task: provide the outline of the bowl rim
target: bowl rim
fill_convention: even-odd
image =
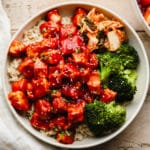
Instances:
[[[146,21],[143,15],[141,10],[140,9],[139,4],[138,6],[137,0],[132,0],[132,4],[136,12],[136,15],[139,21],[139,22],[142,26],[148,35],[150,36],[150,27]]]
[[[101,143],[99,140],[95,142],[86,144],[87,145],[74,145],[70,144],[54,143],[40,137],[30,130],[30,129],[20,118],[15,110],[11,105],[8,100],[7,95],[9,93],[5,92],[7,91],[5,84],[7,82],[5,76],[6,76],[6,72],[4,70],[6,69],[7,55],[8,51],[9,50],[5,51],[5,54],[3,62],[3,76],[2,74],[3,80],[3,84],[4,96],[8,105],[9,108],[15,117],[15,118],[29,133],[38,139],[53,146],[64,148],[77,149],[93,147],[98,145],[102,144],[111,140],[125,130],[129,125],[135,118],[139,112],[142,106],[147,95],[149,84],[149,64],[145,49],[142,42],[133,28],[129,25],[127,21],[126,21],[117,14],[109,9],[96,3],[94,4],[91,2],[86,2],[74,1],[75,0],[68,2],[60,2],[47,7],[48,8],[43,9],[34,15],[25,22],[18,30],[14,35],[11,40],[8,46],[8,48],[13,40],[14,40],[24,27],[25,27],[35,18],[43,14],[52,9],[59,7],[70,5],[83,5],[88,6],[97,7],[107,12],[112,15],[116,18],[122,21],[129,29],[134,35],[138,41],[141,46],[145,58],[146,66],[145,66],[148,71],[147,75],[147,79],[146,88],[143,93],[141,102],[138,106],[133,116],[129,118],[128,122],[127,122],[119,129],[104,140]]]

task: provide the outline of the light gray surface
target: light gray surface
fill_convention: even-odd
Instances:
[[[114,139],[100,146],[91,149],[114,150],[149,150],[150,148],[150,116],[149,118],[150,110],[150,91],[146,100],[140,112],[136,118],[128,128],[122,133]],[[36,11],[40,10],[48,5],[57,1],[65,1],[63,0],[43,0],[45,1],[39,0],[35,0],[33,1],[29,0],[23,1],[25,0],[3,0],[3,4],[5,9],[7,13],[10,18],[12,27],[11,30],[13,34],[30,16],[31,16],[36,13]],[[129,7],[132,6],[128,3],[130,0],[123,1],[121,0],[109,0],[93,0],[93,2],[98,2],[106,6],[119,13],[120,15],[125,17],[136,29],[142,31],[137,33],[139,34],[139,35],[144,44],[146,50],[149,58],[150,60],[150,37],[148,37],[146,33],[141,30],[143,30],[138,21],[134,15],[134,11],[133,13]],[[8,142],[8,147],[10,148],[11,146]],[[19,135],[23,137],[23,134]],[[27,132],[25,131],[22,129],[23,132]],[[42,146],[40,149],[43,150]],[[32,135],[28,135],[29,137]],[[24,133],[27,134],[29,133]]]

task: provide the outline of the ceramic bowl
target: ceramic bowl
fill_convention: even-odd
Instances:
[[[137,0],[133,0],[131,1],[135,12],[136,12],[136,15],[139,21],[139,22],[143,28],[147,33],[150,37],[150,27],[146,21],[143,15],[138,3]]]
[[[8,51],[5,54],[4,61],[3,59],[4,64],[3,69],[4,69],[3,76],[3,83],[6,100],[7,105],[8,104],[10,111],[25,129],[26,129],[33,135],[39,139],[45,142],[58,147],[65,148],[76,149],[87,148],[101,144],[108,141],[112,139],[122,132],[122,131],[126,129],[136,116],[140,110],[143,104],[147,94],[148,89],[149,77],[149,65],[147,56],[144,47],[137,34],[134,30],[125,20],[106,8],[100,6],[100,5],[87,2],[80,2],[72,1],[70,2],[66,2],[52,5],[38,13],[33,17],[28,20],[16,33],[13,37],[12,40],[17,39],[21,39],[23,35],[23,33],[34,25],[35,25],[37,21],[41,19],[49,10],[56,8],[58,8],[62,16],[70,16],[74,10],[75,8],[80,7],[88,9],[90,9],[94,7],[96,8],[107,16],[111,18],[113,18],[117,19],[122,22],[125,26],[125,28],[130,44],[134,46],[138,53],[140,58],[140,64],[138,68],[137,90],[133,100],[130,105],[127,106],[127,117],[126,121],[123,126],[116,131],[109,135],[103,137],[95,138],[97,137],[87,138],[82,141],[77,141],[72,144],[64,144],[58,143],[55,139],[42,134],[31,126],[28,120],[27,120],[18,114],[12,106],[11,106],[7,97],[8,94],[11,90],[10,83],[9,85],[7,73]]]

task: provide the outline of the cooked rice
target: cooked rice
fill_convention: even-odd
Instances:
[[[93,135],[93,134],[90,130],[86,124],[83,124],[79,125],[76,129],[75,139],[76,141],[80,141],[87,137],[92,137]]]
[[[19,63],[20,65],[21,59],[12,59],[14,60],[9,60],[8,65],[9,66],[7,72],[8,70],[8,77],[10,78],[8,78],[10,82],[18,81],[18,80],[22,78],[22,77],[21,73],[17,70]]]
[[[27,45],[30,44],[37,42],[40,42],[43,38],[41,32],[40,34],[39,26],[42,25],[40,24],[44,22],[44,20],[41,20],[41,21],[36,24],[38,25],[32,26],[34,27],[24,32],[24,36],[23,37],[22,42]]]
[[[62,24],[70,24],[71,23],[71,19],[68,17],[63,17],[62,20]]]
[[[83,124],[79,125],[76,129],[75,137],[75,141],[81,141],[86,138],[89,137],[93,137],[94,136],[92,132],[91,132],[86,124]],[[40,131],[43,135],[50,136],[55,136],[57,133],[58,132],[54,130],[46,131],[40,130]]]
[[[58,133],[56,131],[52,130],[48,131],[40,130],[40,131],[43,135],[50,136],[51,137],[56,135]]]

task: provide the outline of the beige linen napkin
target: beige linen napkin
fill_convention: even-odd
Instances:
[[[6,101],[3,94],[2,81],[2,76],[0,73],[0,150],[52,150],[57,149],[49,145],[38,140],[34,137],[21,126],[13,116],[10,111],[5,101]],[[3,57],[6,50],[11,37],[10,30],[10,22],[2,6],[1,0],[0,1],[0,72],[1,74],[3,70],[2,66],[3,62]]]

